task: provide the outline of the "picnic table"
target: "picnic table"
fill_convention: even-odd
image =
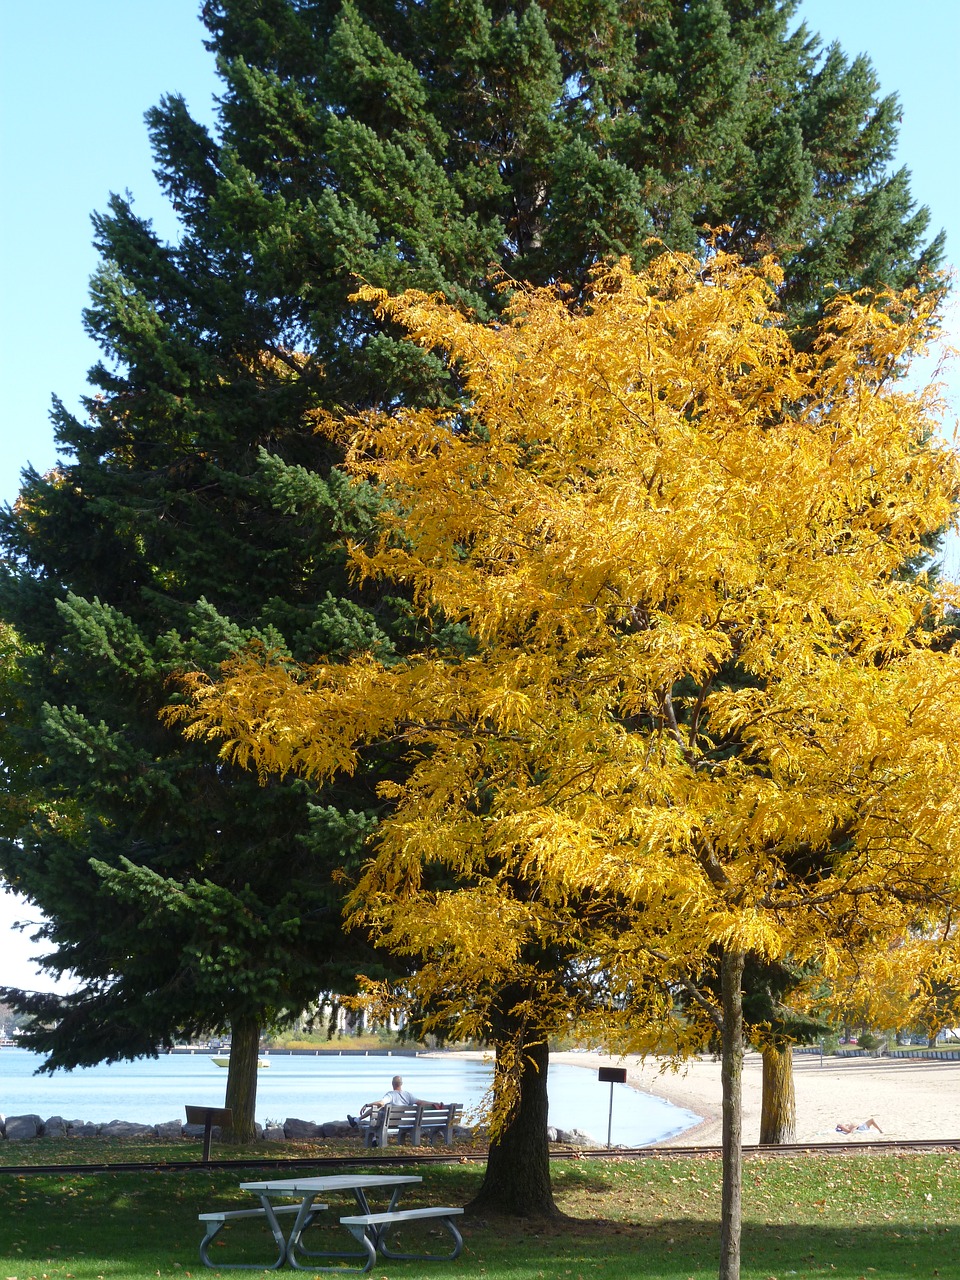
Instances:
[[[260,1201],[259,1209],[229,1210],[199,1214],[200,1220],[206,1224],[206,1233],[199,1250],[203,1264],[218,1269],[277,1269],[286,1263],[293,1268],[318,1271],[370,1271],[378,1252],[385,1257],[453,1260],[462,1250],[462,1239],[452,1220],[463,1209],[437,1206],[401,1210],[397,1207],[403,1187],[423,1182],[419,1175],[346,1174],[273,1180],[240,1184],[241,1189],[253,1193]],[[258,1216],[265,1218],[277,1247],[277,1257],[270,1263],[228,1263],[209,1259],[208,1246],[227,1221]],[[309,1226],[326,1208],[325,1194],[337,1191],[351,1191],[360,1213],[339,1218],[362,1247],[360,1251],[314,1251],[303,1246],[302,1237]],[[434,1218],[447,1228],[454,1241],[453,1251],[445,1255],[396,1252],[387,1243],[390,1232],[405,1222]],[[391,1195],[386,1210],[372,1211],[366,1192],[390,1188]],[[300,1259],[322,1259],[358,1260],[363,1265],[321,1265]],[[285,1238],[278,1215],[296,1214],[289,1235]],[[299,1204],[275,1203],[297,1199]]]

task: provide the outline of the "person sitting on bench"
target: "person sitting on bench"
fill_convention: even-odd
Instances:
[[[377,1113],[383,1105],[443,1107],[443,1102],[434,1102],[414,1097],[409,1091],[403,1089],[403,1076],[397,1075],[392,1078],[392,1088],[379,1100],[365,1104],[357,1116],[347,1115],[351,1127],[361,1129],[370,1127],[374,1122]]]

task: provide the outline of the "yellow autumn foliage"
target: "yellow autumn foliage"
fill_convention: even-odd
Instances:
[[[350,909],[385,944],[418,960],[410,996],[475,1029],[511,980],[557,1022],[587,1007],[612,1036],[617,1010],[629,1005],[635,1046],[668,1032],[676,982],[694,980],[720,948],[813,963],[840,984],[865,975],[906,997],[921,959],[950,941],[960,881],[960,659],[945,639],[958,591],[901,572],[927,536],[952,521],[960,491],[957,455],[935,439],[936,393],[908,393],[895,375],[931,326],[923,299],[836,300],[811,351],[797,352],[782,329],[776,303],[777,265],[716,257],[706,264],[664,253],[642,274],[621,263],[598,272],[587,304],[572,309],[558,290],[519,290],[504,322],[484,325],[437,297],[362,290],[359,296],[455,367],[464,390],[460,409],[408,409],[316,423],[345,444],[349,472],[380,487],[385,500],[375,537],[349,548],[356,576],[405,584],[421,607],[467,625],[478,643],[471,657],[427,651],[386,667],[369,655],[293,673],[258,651],[237,657],[217,684],[193,678],[185,732],[222,740],[223,757],[267,774],[294,770],[318,781],[353,769],[381,740],[399,741],[407,754],[404,780],[383,787],[391,806]],[[544,955],[566,966],[564,992],[544,978]]]

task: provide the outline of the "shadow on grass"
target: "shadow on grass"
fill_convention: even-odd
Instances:
[[[716,1276],[719,1228],[715,1219],[686,1218],[639,1224],[603,1219],[574,1219],[519,1222],[510,1219],[464,1222],[468,1251],[490,1272],[503,1271],[515,1277],[571,1276],[643,1276],[645,1280]],[[874,1277],[902,1280],[913,1275],[960,1279],[960,1227],[955,1225],[875,1224],[847,1227],[744,1223],[742,1238],[743,1276],[769,1279],[794,1274],[799,1276]],[[638,1256],[642,1258],[642,1272],[637,1270]]]
[[[250,1196],[239,1191],[237,1175],[198,1171],[186,1175],[168,1172],[0,1178],[0,1255],[7,1266],[0,1276],[47,1276],[49,1280],[153,1280],[157,1276],[212,1275],[199,1264],[198,1251],[203,1231],[196,1214],[218,1207],[250,1207]],[[388,1261],[373,1272],[397,1280],[447,1280],[451,1277],[491,1280],[711,1280],[717,1272],[718,1230],[715,1212],[702,1209],[641,1222],[615,1220],[613,1202],[607,1200],[605,1216],[590,1217],[587,1205],[578,1205],[582,1217],[542,1221],[473,1216],[463,1219],[464,1254],[454,1262],[423,1263]],[[742,1246],[744,1280],[830,1276],[837,1280],[901,1280],[912,1275],[960,1280],[960,1224],[939,1225],[932,1216],[926,1223],[892,1221],[849,1226],[745,1221]],[[268,1260],[272,1246],[261,1222],[245,1223],[224,1237],[223,1260]],[[424,1182],[423,1195],[427,1202],[461,1204],[475,1185],[476,1174],[453,1166]],[[617,1194],[608,1180],[588,1167],[569,1170],[564,1189]],[[332,1199],[327,1230],[337,1235],[339,1213],[354,1211],[350,1199]]]
[[[714,1219],[664,1219],[655,1224],[630,1224],[606,1219],[530,1222],[493,1218],[463,1222],[464,1252],[456,1262],[380,1262],[374,1274],[396,1280],[482,1276],[486,1280],[693,1280],[711,1280],[717,1273],[718,1229]],[[112,1202],[106,1198],[93,1214],[90,1207],[64,1231],[56,1216],[48,1221],[42,1242],[30,1232],[14,1231],[21,1263],[31,1261],[27,1269],[9,1269],[5,1275],[46,1275],[52,1280],[67,1276],[80,1280],[111,1279],[150,1280],[157,1275],[214,1275],[199,1264],[198,1249],[202,1233],[195,1203],[168,1205],[163,1215],[141,1217],[125,1197]],[[743,1280],[783,1280],[790,1272],[800,1277],[830,1276],[837,1280],[900,1280],[912,1276],[960,1277],[960,1228],[953,1226],[906,1227],[895,1223],[846,1228],[748,1223],[743,1229]],[[238,1229],[223,1247],[223,1261],[267,1262],[272,1247],[266,1231]],[[352,1242],[344,1238],[319,1247],[350,1247]]]

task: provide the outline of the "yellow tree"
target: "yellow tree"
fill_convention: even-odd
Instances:
[[[933,393],[907,394],[895,376],[932,321],[916,296],[836,300],[811,351],[797,354],[778,322],[775,262],[749,267],[722,255],[706,264],[665,254],[640,275],[623,263],[598,272],[586,303],[573,306],[562,289],[518,289],[505,321],[483,326],[435,297],[360,295],[458,369],[464,391],[461,411],[403,410],[317,424],[345,440],[354,476],[380,485],[386,499],[376,538],[349,549],[356,576],[406,583],[422,608],[470,626],[477,649],[457,659],[429,651],[387,668],[371,658],[298,671],[253,651],[226,668],[221,684],[192,681],[187,733],[222,738],[224,756],[267,774],[294,770],[317,780],[351,770],[374,745],[389,739],[406,750],[407,776],[382,788],[391,806],[350,907],[381,941],[419,961],[413,997],[463,1028],[485,1032],[499,1018],[499,1046],[521,1092],[545,1065],[544,1028],[560,1024],[579,1000],[617,1045],[689,1047],[712,1025],[723,1042],[724,1140],[721,1277],[739,1275],[741,988],[745,960],[816,962],[827,979],[848,981],[865,955],[893,990],[914,982],[916,951],[943,942],[957,897],[960,846],[959,658],[939,641],[956,596],[900,573],[927,535],[952,519],[960,477],[954,453],[930,441],[938,406]],[[573,981],[554,982],[549,963],[560,955]],[[721,969],[720,993],[701,979]]]

